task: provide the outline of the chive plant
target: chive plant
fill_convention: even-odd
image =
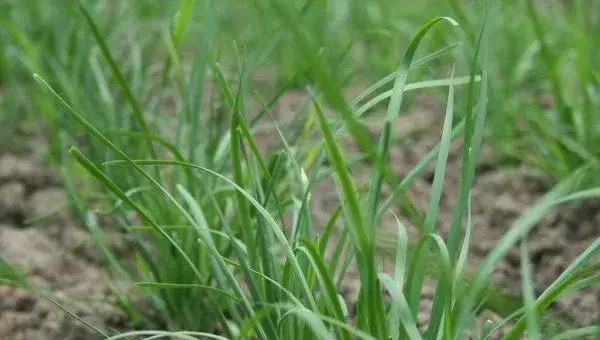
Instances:
[[[130,318],[150,330],[126,332],[108,338],[243,339],[438,339],[489,338],[495,330],[475,335],[472,326],[481,307],[500,313],[509,329],[504,339],[544,338],[541,318],[553,301],[566,293],[583,289],[597,283],[596,265],[591,261],[600,244],[594,241],[539,297],[534,295],[525,237],[545,213],[558,204],[598,196],[600,189],[582,187],[593,175],[593,164],[585,164],[561,180],[548,194],[516,221],[475,271],[468,266],[471,230],[470,193],[488,113],[491,50],[497,8],[492,0],[486,0],[480,24],[461,28],[455,19],[440,16],[426,22],[409,42],[396,70],[350,102],[342,92],[349,78],[339,68],[344,49],[324,50],[323,26],[308,26],[315,21],[325,22],[323,2],[254,1],[252,8],[266,16],[274,28],[271,35],[248,48],[235,51],[234,66],[218,63],[214,51],[218,35],[220,2],[184,0],[171,4],[174,15],[170,24],[154,31],[150,42],[115,51],[119,25],[111,35],[102,28],[114,22],[99,23],[96,19],[104,8],[80,3],[72,10],[79,20],[65,28],[79,44],[78,68],[66,69],[60,63],[34,76],[46,93],[38,95],[47,109],[44,113],[57,144],[53,149],[74,209],[92,235],[111,272],[137,289],[145,304],[122,292],[115,291]],[[445,93],[446,106],[440,142],[406,178],[397,179],[388,163],[395,120],[401,114],[408,91],[436,87]],[[297,112],[297,137],[293,141],[276,120],[271,121],[280,149],[265,155],[255,136],[257,123],[268,118],[273,106],[290,85],[298,85],[297,77],[302,77],[308,104],[307,110]],[[473,54],[439,80],[413,81],[417,67],[429,65],[460,46],[452,44],[416,58],[420,46],[436,30],[456,31],[465,28]],[[435,231],[450,144],[461,136],[462,140],[461,187],[449,238],[445,239]],[[522,249],[523,300],[504,310],[507,299],[487,282],[496,265],[519,241]],[[292,67],[294,75],[266,101],[252,95],[254,77],[278,48],[292,54],[301,65]],[[393,271],[384,273],[378,265],[382,250],[379,243],[381,218],[397,203],[419,228],[418,239],[409,239],[407,229],[398,221],[392,249]],[[98,211],[90,205],[90,195],[100,203],[130,241],[135,254],[133,271],[125,259],[118,258],[105,241]],[[325,226],[316,225],[310,209],[317,182],[327,177],[335,180],[340,202]],[[427,211],[419,212],[403,193],[428,165],[435,160],[435,173]],[[341,145],[341,136],[350,135],[373,168],[370,181],[363,186],[355,185],[348,166],[353,161]],[[388,105],[378,141],[370,138],[361,115],[379,104]],[[428,322],[421,326],[417,321],[425,279],[434,281],[435,292]],[[343,299],[340,284],[347,279],[350,262],[358,268],[359,295],[356,302]],[[184,58],[186,37],[193,31],[198,13],[202,12],[201,33],[194,37],[200,47],[191,60]],[[564,331],[555,338],[594,334],[596,326]],[[463,115],[455,114],[458,85],[465,88]],[[90,175],[84,186],[72,180],[74,173]],[[162,48],[161,61],[149,63],[150,56]],[[79,133],[85,137],[83,144],[68,147]],[[392,194],[382,200],[382,187],[390,187]],[[120,61],[119,52],[134,56],[127,62]],[[284,223],[285,213],[294,216],[291,226]],[[322,138],[315,143],[311,133],[318,132]],[[175,107],[162,109],[174,97]],[[83,72],[91,61],[91,72]],[[219,96],[206,95],[211,90]]]

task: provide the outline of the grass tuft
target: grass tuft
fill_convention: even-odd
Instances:
[[[57,169],[76,217],[90,233],[111,275],[134,289],[134,295],[115,290],[119,303],[138,330],[116,334],[88,325],[108,339],[142,338],[147,339],[460,339],[478,336],[473,329],[481,311],[488,309],[505,319],[478,338],[489,338],[501,327],[509,329],[502,338],[563,339],[597,333],[597,326],[566,329],[551,335],[545,321],[552,303],[563,296],[598,284],[597,265],[593,260],[600,246],[596,240],[545,290],[536,297],[526,238],[544,215],[561,204],[599,197],[596,111],[599,101],[597,66],[589,51],[596,41],[598,20],[580,1],[550,9],[533,1],[501,6],[492,0],[464,5],[456,1],[434,4],[350,1],[272,0],[243,2],[182,0],[166,4],[77,1],[76,6],[59,8],[31,0],[7,1],[0,5],[7,18],[1,19],[0,96],[2,126],[21,121],[5,111],[8,104],[36,114],[31,120],[44,123],[52,147],[48,156]],[[501,164],[520,161],[555,177],[556,185],[512,225],[476,269],[471,266],[471,240],[474,224],[471,194],[484,138],[502,155]],[[392,149],[406,138],[393,132],[417,91],[438,95],[445,108],[439,141],[404,178],[399,178],[390,163]],[[452,144],[460,140],[460,182],[454,214],[446,237],[438,227]],[[523,297],[509,295],[488,281],[497,264],[520,242]],[[420,211],[407,192],[433,162],[435,169],[426,211]],[[325,180],[333,181],[338,200],[323,223],[313,210],[321,203],[319,185]],[[107,228],[112,227],[131,243],[131,258],[118,257],[106,240]],[[25,286],[27,277],[10,264],[0,261],[0,281]],[[276,107],[288,93],[303,99],[289,123]],[[426,286],[434,291],[431,311],[422,321],[423,293]],[[366,164],[370,172],[367,183],[358,183],[355,170]],[[342,286],[352,280],[357,286],[357,298],[343,295]],[[359,83],[373,84],[351,99],[346,93]],[[396,223],[393,233],[384,230],[383,216],[392,215]],[[529,98],[544,94],[553,98],[548,106]],[[33,73],[37,88],[24,75]],[[359,150],[347,149],[348,138]],[[391,260],[391,270],[380,264]],[[382,110],[382,120],[372,119]],[[99,222],[108,215],[109,225]]]

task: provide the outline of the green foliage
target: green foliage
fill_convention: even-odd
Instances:
[[[598,146],[597,112],[600,107],[600,85],[598,77],[600,66],[591,46],[597,45],[600,31],[600,22],[597,16],[600,4],[596,1],[553,1],[541,3],[530,1],[508,1],[498,8],[494,33],[498,38],[491,50],[494,57],[489,66],[489,71],[495,81],[490,84],[490,125],[489,132],[496,149],[502,152],[508,160],[526,163],[558,179],[567,177],[576,169],[585,164],[598,164]],[[477,16],[477,6],[460,6],[458,1],[451,0],[453,13],[461,18],[460,23],[467,21],[472,23]]]
[[[2,40],[12,52],[0,61],[1,81],[33,72],[43,91],[31,89],[28,79],[10,87],[10,91],[27,91],[50,132],[53,162],[59,170],[74,211],[92,235],[111,272],[134,287],[152,308],[142,307],[130,296],[115,290],[124,311],[141,327],[160,330],[125,333],[111,337],[250,339],[460,339],[471,335],[475,316],[481,308],[490,309],[514,324],[504,339],[543,338],[543,319],[551,303],[567,292],[577,291],[597,283],[596,265],[590,260],[600,246],[596,241],[538,298],[533,292],[525,238],[541,217],[558,204],[599,196],[599,190],[590,186],[596,170],[594,115],[598,79],[587,51],[595,39],[584,34],[587,23],[581,0],[558,27],[577,31],[574,52],[558,58],[560,49],[545,40],[543,17],[534,5],[496,6],[492,0],[464,6],[453,0],[418,15],[393,16],[422,8],[417,3],[399,4],[386,1],[183,1],[174,2],[110,2],[74,1],[63,8],[31,1],[7,1]],[[507,154],[536,165],[560,178],[557,186],[513,224],[476,271],[467,270],[472,227],[470,195],[481,144],[487,131],[498,145]],[[446,108],[441,141],[406,178],[398,179],[388,164],[395,120],[402,114],[410,90],[433,89],[443,94]],[[461,189],[449,237],[445,240],[436,230],[450,144],[462,136]],[[270,120],[279,149],[265,154],[255,134],[281,96],[291,87],[305,88],[306,106],[295,112],[292,125]],[[520,241],[523,261],[523,300],[507,295],[487,282],[496,264]],[[334,178],[340,202],[325,226],[317,225],[310,208],[315,188],[323,178]],[[106,244],[99,220],[101,213],[109,216],[131,243],[135,254],[134,270]],[[413,241],[398,218],[394,241],[382,246],[379,229],[383,215],[396,203],[422,233]],[[435,162],[435,173],[427,212],[419,212],[404,193],[430,162]],[[547,77],[557,108],[554,119],[533,102],[517,112],[524,100],[513,91],[530,83],[537,92],[547,85],[535,77]],[[343,149],[341,137],[351,137],[373,168],[369,184],[357,186],[348,166],[357,158]],[[428,325],[416,324],[425,280],[435,281],[435,295]],[[352,262],[358,268],[359,295],[354,307],[339,294]],[[380,105],[388,105],[377,142],[367,132],[364,115]],[[561,69],[574,54],[578,85],[586,89],[581,96],[569,93]],[[375,83],[352,101],[343,94],[348,86],[365,79]],[[258,78],[272,66],[277,70],[269,90],[259,89]],[[596,327],[568,330],[555,338],[595,333]],[[380,258],[392,254],[393,272],[380,272]],[[15,270],[1,262],[0,276],[15,280]],[[548,75],[533,66],[537,57],[543,58]],[[525,132],[508,121],[518,118],[525,118]],[[539,148],[533,155],[522,151],[535,143]],[[24,61],[14,72],[7,67],[18,59]],[[430,15],[437,11],[452,13],[454,18]],[[84,172],[87,177],[83,184],[73,180]],[[388,187],[392,194],[382,199],[383,188]],[[527,16],[514,14],[527,8]]]

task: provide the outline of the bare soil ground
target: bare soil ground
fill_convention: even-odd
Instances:
[[[126,323],[110,294],[108,277],[101,264],[100,254],[95,250],[88,234],[73,222],[66,209],[67,198],[56,177],[43,161],[43,140],[39,136],[31,135],[27,146],[17,154],[9,153],[0,156],[0,259],[19,266],[26,270],[31,284],[43,288],[44,292],[78,316],[99,327],[120,328]],[[38,293],[0,284],[0,339],[13,340],[96,339],[98,336]],[[125,253],[124,245],[116,235],[112,235],[113,246]],[[35,219],[39,220],[31,226],[27,221]]]
[[[29,225],[26,221],[54,211],[66,204],[66,196],[55,177],[42,161],[43,149],[41,136],[29,135],[30,145],[25,153],[0,155],[0,258],[23,266],[29,270],[31,282],[47,288],[55,298],[68,297],[63,303],[80,317],[99,327],[121,329],[127,324],[111,297],[108,275],[102,267],[99,255],[85,231],[74,223],[67,213],[63,212]],[[534,204],[550,187],[552,182],[524,168],[510,169],[497,169],[490,163],[495,154],[485,146],[473,189],[473,220],[474,226],[472,264],[476,265],[489,251],[517,217]],[[562,206],[545,216],[529,237],[536,289],[542,292],[600,233],[600,200],[593,200],[583,204]],[[95,339],[95,334],[36,293],[0,285],[0,339],[13,340]],[[438,142],[444,110],[425,100],[413,106],[397,124],[398,133],[402,134],[429,125],[429,130],[394,146],[392,152],[392,164],[399,177],[405,175]],[[559,314],[577,325],[591,325],[598,319],[600,290],[596,288],[562,298],[553,308]],[[456,143],[452,151],[437,229],[443,234],[448,232],[458,191],[460,174],[460,144]],[[501,263],[494,274],[493,281],[518,294],[520,287],[520,261],[518,249],[514,249]],[[313,196],[313,210],[316,225],[324,225],[329,212],[337,203],[337,193],[331,181],[324,181]],[[433,174],[432,166],[413,186],[411,193],[420,210],[425,211]],[[278,107],[277,117],[286,121],[304,96],[292,93],[282,99]],[[108,236],[122,255],[127,256],[124,242],[116,235]],[[393,231],[396,227],[391,219],[385,220],[381,228]],[[356,291],[356,281],[348,280],[346,289]],[[424,292],[424,300],[430,299],[431,289]],[[420,317],[420,322],[426,322],[424,312]],[[359,173],[357,177],[365,179],[366,173]],[[353,150],[350,142],[347,149]],[[270,132],[264,132],[267,139]]]

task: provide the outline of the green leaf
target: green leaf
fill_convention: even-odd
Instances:
[[[446,174],[446,169],[451,141],[451,132],[454,113],[454,87],[453,83],[454,75],[454,69],[453,67],[446,109],[446,115],[443,128],[440,146],[440,152],[437,159],[430,197],[429,205],[426,216],[423,230],[427,233],[431,233],[435,232],[435,226],[438,218],[440,201],[444,187],[444,178]],[[444,309],[449,307],[445,298],[450,296],[450,302],[452,298],[452,288],[442,289],[445,285],[452,285],[452,282],[443,282],[438,281],[436,292],[427,334],[427,338],[432,340],[436,339],[442,320]],[[425,268],[427,264],[424,260],[418,270],[413,277],[413,283],[412,288],[417,290],[411,297],[415,298],[417,295],[421,296],[421,288],[423,284],[425,276]],[[418,306],[418,299],[408,300]],[[416,306],[412,305],[414,314]],[[415,256],[420,256],[418,252]]]
[[[5,259],[0,258],[0,280],[3,284],[12,285],[16,285],[24,288],[29,286],[27,282],[27,278],[25,272],[10,264],[4,260]]]
[[[540,332],[539,317],[536,312],[534,289],[532,280],[532,270],[527,247],[527,243],[524,239],[521,244],[521,264],[522,288],[524,300],[525,316],[527,323],[527,339],[536,340],[540,340]]]
[[[131,91],[124,76],[120,70],[115,59],[110,52],[110,51],[106,42],[93,19],[83,4],[78,0],[79,8],[85,19],[90,29],[92,34],[98,45],[112,72],[124,93],[126,99],[133,109],[133,116],[137,124],[141,131],[149,135],[151,134],[147,123],[143,115],[141,107]],[[148,150],[154,158],[156,155],[152,142],[148,139]]]
[[[385,273],[380,273],[379,278],[385,289],[389,292],[391,297],[395,301],[394,307],[399,316],[400,321],[404,328],[410,340],[418,340],[423,339],[417,327],[416,322],[412,315],[411,311],[402,291],[402,287],[388,275]]]
[[[175,44],[176,48],[180,46],[186,33],[188,32],[190,24],[192,20],[194,12],[194,7],[197,1],[193,0],[182,0],[175,16],[173,26],[172,33],[174,37]]]
[[[238,298],[235,294],[230,293],[218,288],[210,286],[198,284],[169,283],[153,282],[136,282],[135,285],[140,287],[162,289],[188,289],[192,288],[195,289],[199,289],[203,291],[207,291],[208,294],[216,293],[227,297],[238,302],[242,302],[242,299]]]

